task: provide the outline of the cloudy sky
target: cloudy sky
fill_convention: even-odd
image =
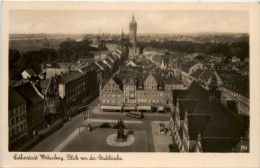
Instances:
[[[187,33],[210,32],[246,33],[249,33],[249,17],[248,12],[239,11],[117,11],[113,10],[109,11],[67,11],[69,10],[59,11],[50,10],[42,11],[37,10],[31,11],[16,10],[14,11],[10,11],[10,20],[9,24],[10,28],[10,33],[99,33],[99,28],[101,28],[101,32],[110,33],[121,33],[122,27],[125,33],[128,33],[128,26],[134,12],[135,18],[138,24],[138,33]]]

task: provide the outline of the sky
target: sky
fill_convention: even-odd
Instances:
[[[10,11],[9,28],[9,33],[14,34],[54,33],[57,33],[96,34],[101,30],[102,33],[120,34],[123,28],[125,33],[129,33],[129,22],[131,21],[133,12],[137,23],[137,33],[141,34],[144,33],[156,33],[160,34],[168,33],[172,34],[179,33],[206,33],[210,32],[217,33],[249,33],[249,14],[245,11],[189,11],[171,11],[167,10],[161,11],[144,11],[108,10],[104,11],[92,10],[75,10],[71,11],[67,10],[14,10]]]

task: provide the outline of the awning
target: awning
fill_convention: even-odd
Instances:
[[[136,107],[134,106],[124,106],[123,109],[126,110],[136,110]]]
[[[122,106],[101,106],[101,109],[114,110],[121,110],[122,108]]]
[[[137,110],[151,110],[151,106],[137,106]]]
[[[164,107],[163,106],[159,106],[157,110],[160,111],[164,111]]]

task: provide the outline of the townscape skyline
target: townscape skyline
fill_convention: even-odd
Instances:
[[[248,20],[249,16],[248,12],[240,11],[119,11],[61,11],[39,11],[23,10],[21,11],[10,11],[10,24],[9,22],[10,29],[9,34],[37,34],[41,33],[52,34],[94,34],[103,33],[120,34],[123,28],[125,34],[129,33],[129,22],[134,12],[135,19],[138,23],[138,34],[185,34],[208,33],[249,33],[249,25]]]

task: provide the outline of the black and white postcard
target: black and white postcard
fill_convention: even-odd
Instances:
[[[3,2],[2,40],[1,93],[2,98],[1,113],[1,167],[258,167],[259,154],[259,3],[228,3],[118,2]]]

